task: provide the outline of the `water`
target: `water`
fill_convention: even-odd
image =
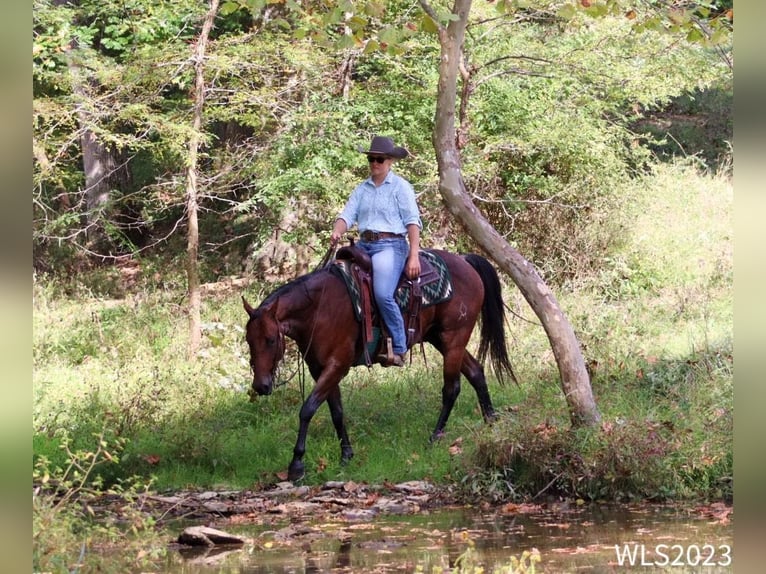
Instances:
[[[275,516],[265,524],[217,524],[218,528],[247,537],[249,541],[244,547],[198,551],[185,549],[169,551],[162,571],[177,573],[238,573],[257,574],[335,572],[444,572],[454,568],[460,558],[471,573],[479,565],[488,573],[535,549],[541,557],[535,572],[702,572],[714,574],[733,571],[733,526],[725,517],[706,515],[698,510],[673,506],[623,506],[590,504],[579,506],[573,504],[536,507],[529,505],[508,505],[484,511],[474,508],[448,508],[411,515],[380,515],[374,518],[361,516],[350,520],[337,515],[300,519]]]

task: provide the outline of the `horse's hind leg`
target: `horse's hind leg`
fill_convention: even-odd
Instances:
[[[464,349],[455,348],[447,352],[443,352],[444,362],[444,382],[442,392],[442,408],[435,428],[430,439],[432,443],[443,436],[445,427],[456,400],[460,393],[460,375],[464,374],[476,392],[482,414],[485,421],[492,421],[495,417],[495,413],[489,393],[482,365],[468,352]],[[437,349],[441,350],[437,344]]]
[[[464,355],[461,370],[462,374],[467,378],[469,382],[476,392],[483,418],[488,422],[494,420],[496,416],[489,393],[484,371],[482,365],[467,350]]]
[[[443,371],[442,406],[435,428],[430,439],[433,442],[441,438],[443,435],[446,424],[456,401],[460,393],[460,378],[463,349],[451,349],[445,352],[440,344],[435,344],[438,350],[442,353],[444,362]]]
[[[352,447],[346,431],[345,426],[340,388],[338,385],[334,391],[330,393],[327,400],[330,411],[333,424],[340,442],[341,456],[341,464],[346,464],[352,459],[354,455]]]

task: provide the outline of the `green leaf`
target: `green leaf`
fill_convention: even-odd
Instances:
[[[356,44],[353,36],[344,34],[338,38],[336,44],[337,48],[342,49],[349,49],[354,48]]]
[[[687,42],[695,43],[699,42],[704,39],[704,36],[699,29],[695,28],[691,28],[686,37]]]
[[[352,31],[357,31],[362,29],[367,26],[369,20],[357,14],[351,17],[347,22],[348,25]]]
[[[710,39],[710,43],[713,45],[717,45],[724,42],[728,40],[730,33],[725,27],[720,27],[713,33]]]
[[[363,11],[366,15],[377,18],[382,18],[385,12],[385,4],[381,2],[372,1],[366,3],[364,7]]]
[[[369,39],[371,40],[368,40],[363,51],[364,54],[368,54],[376,51],[380,49],[380,45],[378,41],[374,39]]]
[[[585,9],[585,12],[590,16],[595,18],[599,18],[608,15],[608,8],[606,4],[600,3],[594,3]]]
[[[420,22],[420,28],[424,31],[430,33],[438,33],[438,27],[436,23],[428,14],[424,14]]]
[[[558,10],[557,15],[558,17],[563,19],[568,20],[572,19],[575,15],[577,11],[575,6],[570,3],[564,5]]]
[[[222,4],[219,10],[220,16],[227,16],[236,12],[242,7],[239,3],[231,1],[227,1]]]
[[[400,39],[400,35],[399,30],[393,27],[387,27],[379,32],[378,37],[381,43],[394,44],[398,43]]]

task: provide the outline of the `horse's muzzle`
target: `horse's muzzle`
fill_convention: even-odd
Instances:
[[[250,402],[254,402],[257,396],[267,396],[272,393],[273,387],[270,381],[258,383],[254,381],[248,393],[250,400]]]

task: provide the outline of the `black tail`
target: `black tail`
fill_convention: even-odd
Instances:
[[[484,285],[485,295],[482,305],[480,343],[477,359],[483,363],[488,354],[494,371],[499,381],[504,383],[504,374],[508,374],[512,380],[519,384],[508,356],[505,335],[505,306],[502,299],[501,284],[496,270],[486,258],[476,254],[467,254],[463,256],[466,260],[479,274]]]

